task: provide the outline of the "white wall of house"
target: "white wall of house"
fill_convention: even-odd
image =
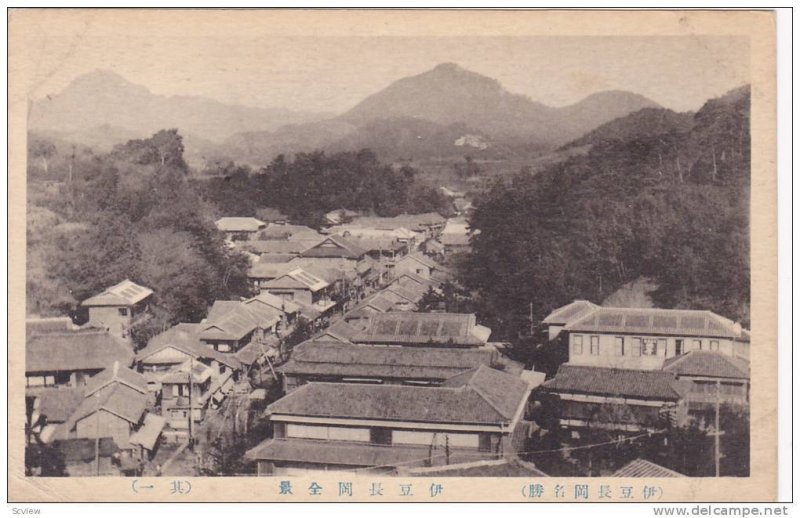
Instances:
[[[129,444],[131,425],[128,421],[116,415],[101,409],[80,420],[76,424],[76,438],[83,438],[112,437],[119,447],[124,448]]]
[[[583,333],[570,333],[568,337],[569,343],[569,363],[584,366],[654,370],[662,368],[665,359],[694,350],[713,351],[734,357],[734,345],[732,339],[692,337],[674,337],[654,335],[626,335]]]

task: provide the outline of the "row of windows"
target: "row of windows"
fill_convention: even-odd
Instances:
[[[614,355],[621,356],[631,355],[636,356],[667,356],[667,338],[620,337],[614,337]],[[580,355],[584,354],[584,335],[572,335],[572,354]],[[600,355],[600,335],[590,335],[589,340],[588,355]],[[680,355],[690,349],[684,349],[684,339],[675,339],[675,354]],[[703,341],[695,338],[691,343],[691,350],[704,350]],[[706,350],[719,351],[719,340],[709,340]]]

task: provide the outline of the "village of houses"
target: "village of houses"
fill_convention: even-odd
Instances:
[[[526,440],[542,432],[531,416],[541,397],[557,399],[558,425],[578,438],[600,408],[626,407],[632,411],[613,413],[601,425],[620,436],[660,432],[665,411],[674,425],[699,420],[706,429],[715,425],[698,417],[721,403],[746,407],[749,403],[749,332],[736,323],[710,311],[606,307],[581,299],[553,309],[541,324],[541,338],[547,347],[564,348],[567,358],[553,377],[509,359],[475,315],[417,310],[420,299],[453,279],[445,260],[470,248],[467,220],[431,214],[371,217],[344,210],[328,213],[322,232],[277,218],[269,222],[247,217],[224,217],[215,222],[229,244],[250,257],[249,277],[256,295],[243,300],[216,300],[202,321],[181,323],[152,338],[144,348],[135,351],[128,330],[147,315],[152,290],[127,278],[82,302],[89,320],[78,325],[69,318],[28,318],[26,345],[26,399],[28,415],[28,455],[60,452],[66,476],[209,475],[215,441],[237,433],[262,434],[237,459],[247,475],[299,475],[318,470],[380,473],[385,475],[548,476],[524,455]],[[616,476],[685,476],[640,457],[619,470]],[[288,349],[283,342],[300,322],[310,323],[313,337]]]

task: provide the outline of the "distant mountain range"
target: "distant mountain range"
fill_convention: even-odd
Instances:
[[[34,103],[30,112],[29,129],[38,133],[89,146],[101,151],[130,138],[143,137],[165,128],[178,128],[185,139],[188,158],[197,165],[205,160],[224,158],[262,166],[279,153],[289,154],[316,149],[335,151],[369,147],[384,159],[444,157],[465,155],[499,157],[553,149],[580,137],[603,124],[644,108],[660,108],[651,100],[631,92],[611,91],[596,93],[575,104],[562,107],[551,107],[505,90],[498,81],[450,63],[444,63],[424,73],[398,80],[341,115],[301,112],[230,105],[197,96],[160,96],[111,72],[97,71],[78,77],[60,93]]]

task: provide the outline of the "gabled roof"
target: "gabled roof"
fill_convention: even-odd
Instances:
[[[484,365],[492,365],[497,357],[497,351],[490,347],[473,349],[380,347],[348,344],[321,339],[313,339],[302,343],[295,347],[290,360],[279,368],[282,373],[324,376],[361,377],[373,377],[414,380],[445,380],[462,372]]]
[[[482,329],[476,334],[475,314],[432,313],[390,312],[371,316],[367,329],[354,337],[354,341],[360,343],[378,343],[420,345],[431,344],[482,345],[486,343]]]
[[[255,240],[238,242],[237,246],[252,253],[269,256],[272,255],[288,255],[295,256],[320,242],[320,239],[299,239],[295,240],[281,239],[270,239],[266,240]]]
[[[202,324],[202,330],[199,335],[199,339],[210,340],[216,339],[227,340],[240,340],[258,328],[267,329],[273,326],[281,320],[281,314],[272,308],[259,304],[246,304],[236,301],[215,301],[210,310],[206,322]]]
[[[707,310],[666,309],[656,308],[624,308],[595,306],[587,301],[577,301],[555,311],[545,319],[544,323],[565,323],[565,330],[575,332],[653,334],[682,336],[698,336],[737,339],[743,335],[741,325]]]
[[[427,291],[427,287],[435,287],[437,283],[434,281],[425,278],[412,272],[404,272],[397,276],[392,282],[392,284],[397,284],[405,286],[407,284],[418,285],[422,287]]]
[[[372,308],[377,311],[383,313],[390,311],[394,308],[395,304],[380,293],[378,293],[365,300],[350,312],[349,313],[357,312],[365,308]]]
[[[470,240],[471,236],[467,234],[454,233],[450,233],[444,234],[439,236],[439,241],[445,246],[467,246],[470,244]]]
[[[103,370],[118,361],[121,365],[128,366],[132,364],[134,354],[130,346],[124,344],[106,330],[89,329],[59,333],[52,333],[31,336],[26,341],[26,373],[47,372],[66,372],[88,370]]]
[[[302,257],[311,257],[326,258],[337,257],[351,259],[359,259],[365,255],[366,251],[347,239],[338,235],[330,235],[312,247],[304,251],[299,255]]]
[[[354,336],[360,332],[360,330],[352,326],[343,320],[339,320],[321,332],[316,338],[328,337],[344,343],[350,343],[350,341]]]
[[[675,373],[678,377],[689,376],[734,379],[750,379],[749,365],[746,361],[728,356],[718,352],[696,350],[665,360],[663,370]]]
[[[225,232],[256,232],[261,229],[266,227],[266,223],[255,218],[249,217],[222,217],[215,222],[218,230]]]
[[[301,268],[297,268],[275,279],[269,281],[263,286],[268,289],[272,288],[279,289],[307,289],[313,292],[326,288],[330,283],[312,274]]]
[[[431,269],[435,269],[440,268],[439,264],[432,260],[419,253],[413,253],[405,256],[397,260],[396,259],[396,264],[407,262],[416,262],[426,267]]]
[[[146,409],[148,396],[123,384],[116,384],[108,391],[97,392],[90,396],[86,396],[76,410],[64,424],[59,439],[75,429],[76,423],[100,410],[105,410],[133,424],[139,423]],[[125,448],[125,445],[118,445]]]
[[[140,302],[154,293],[151,289],[141,286],[127,279],[86,300],[81,303],[82,306],[129,306]]]
[[[88,381],[85,388],[84,393],[87,397],[104,388],[114,384],[123,384],[143,394],[148,394],[147,384],[147,380],[139,373],[123,366],[116,361],[112,366],[91,377]]]
[[[512,421],[518,408],[527,397],[530,390],[527,385],[515,376],[496,371],[494,373],[482,374],[453,386],[431,387],[421,387],[402,385],[384,385],[312,382],[304,385],[269,406],[266,410],[273,415],[290,415],[312,417],[333,417],[354,419],[457,424],[507,425]],[[481,366],[475,371],[494,370]],[[506,390],[498,391],[498,386],[503,386]]]
[[[27,389],[26,395],[38,398],[38,409],[40,414],[47,417],[47,423],[63,423],[70,417],[84,399],[84,393],[83,388],[58,387],[58,388],[49,387],[35,390]]]
[[[685,477],[687,476],[677,472],[643,459],[638,458],[619,469],[610,476],[614,477],[659,478]]]
[[[248,305],[257,305],[262,304],[287,314],[293,314],[300,311],[300,307],[295,303],[284,299],[268,292],[262,292],[255,296],[243,302]]]
[[[351,224],[368,228],[384,229],[389,230],[402,228],[409,229],[413,231],[423,231],[430,227],[444,225],[446,219],[437,213],[426,213],[422,214],[403,214],[393,217],[379,217],[365,216],[354,218]]]
[[[550,391],[576,393],[604,396],[667,400],[672,401],[678,400],[681,396],[680,389],[674,374],[670,372],[581,366],[566,364],[561,364],[555,377],[541,385]]]
[[[137,353],[137,361],[146,362],[149,357],[167,348],[173,348],[197,359],[210,359],[238,370],[241,366],[239,361],[231,355],[218,352],[209,346],[200,342],[198,335],[202,328],[202,324],[186,323],[180,323],[152,338],[146,347]]]
[[[564,325],[571,322],[576,319],[599,307],[595,304],[589,301],[583,300],[576,300],[564,306],[562,306],[552,311],[542,322],[545,324],[559,324]]]

